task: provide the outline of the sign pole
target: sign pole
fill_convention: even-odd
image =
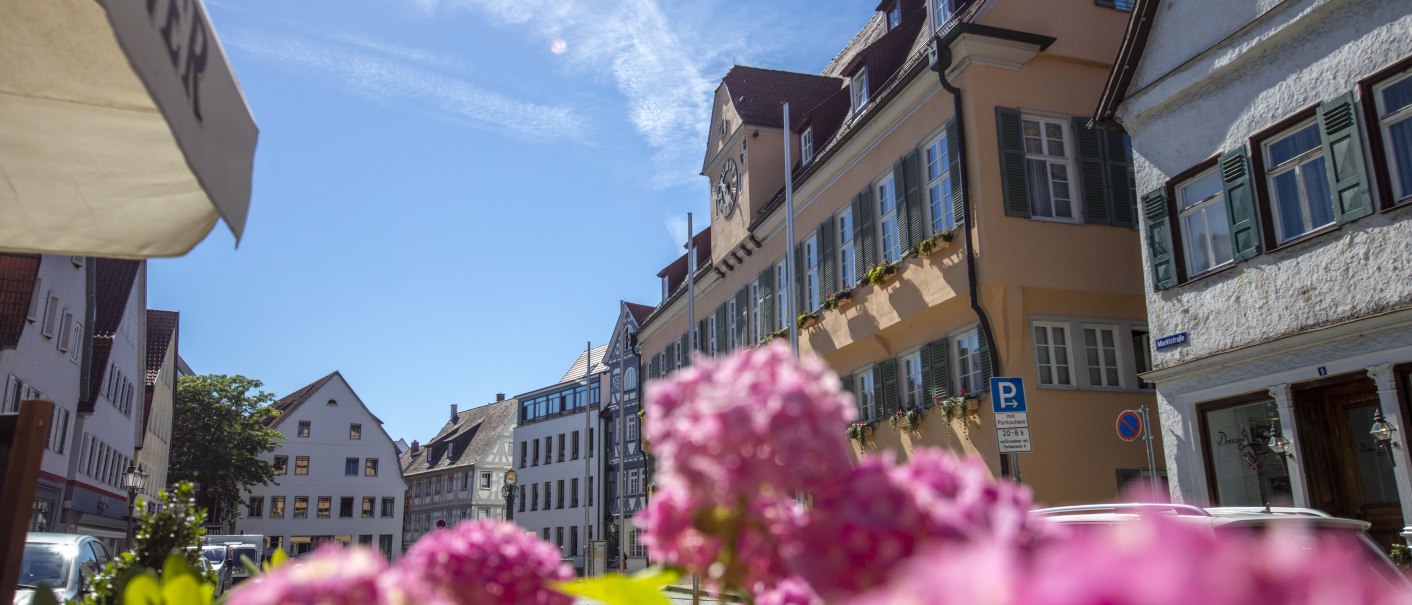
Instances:
[[[1010,453],[1013,472],[1013,479],[1016,484],[1021,484],[1022,482],[1020,466],[1018,455],[1018,453]]]
[[[1148,406],[1144,404],[1139,408],[1143,418],[1144,430],[1144,439],[1146,443],[1146,453],[1147,457],[1150,483],[1154,502],[1161,500],[1158,488],[1153,448],[1152,425],[1149,417]]]

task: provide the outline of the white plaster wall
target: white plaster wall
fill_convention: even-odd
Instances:
[[[527,491],[524,496],[526,502],[524,511],[520,512],[520,499],[516,500],[514,522],[525,530],[541,536],[543,528],[550,528],[549,542],[553,543],[556,539],[554,528],[564,527],[566,556],[578,557],[569,552],[569,527],[580,526],[579,547],[581,551],[588,537],[584,524],[584,508],[587,502],[587,477],[593,477],[593,506],[588,506],[588,523],[593,529],[593,539],[603,539],[600,510],[602,487],[600,472],[602,431],[597,417],[598,407],[590,407],[584,412],[518,426],[514,431],[514,451],[519,452],[519,443],[536,439],[543,443],[543,438],[553,434],[556,446],[553,463],[517,467],[517,484],[527,488],[554,481],[553,500],[558,498],[557,480],[564,480],[566,490],[570,489],[573,478],[579,478],[579,506],[570,508],[570,495],[565,495],[565,508],[545,510],[541,486],[540,508],[536,511],[529,509],[534,497]],[[588,426],[594,429],[593,457],[587,459],[583,453],[578,459],[572,459],[572,432],[576,430],[581,434],[580,448],[587,449],[585,415],[588,415]],[[569,441],[564,462],[557,462],[557,438],[562,432]],[[533,443],[528,446],[529,458],[533,461]],[[519,399],[533,399],[532,394]],[[589,468],[585,476],[585,459]],[[541,450],[541,462],[544,454]]]
[[[1251,135],[1295,113],[1353,89],[1357,81],[1412,53],[1412,3],[1380,0],[1288,0],[1269,9],[1258,21],[1144,90],[1135,84],[1129,100],[1120,108],[1119,119],[1133,137],[1140,194],[1155,189],[1172,176],[1222,152],[1242,146]],[[1364,218],[1337,231],[1285,250],[1261,255],[1222,273],[1158,293],[1151,293],[1151,261],[1144,252],[1150,322],[1154,337],[1188,331],[1191,344],[1155,354],[1154,366],[1160,368],[1309,329],[1412,304],[1412,225],[1404,210]],[[1140,73],[1189,60],[1199,44],[1178,44],[1170,39],[1229,20],[1233,4],[1215,0],[1163,3],[1181,12],[1158,20]]]
[[[148,493],[155,494],[166,487],[170,458],[170,444],[174,407],[173,397],[178,343],[175,333],[169,343],[154,386],[151,404],[152,409],[148,418],[141,449],[136,457],[137,461],[143,465],[148,475]]]
[[[394,444],[350,387],[336,375],[280,423],[277,429],[285,437],[277,449],[264,458],[271,461],[275,455],[289,456],[289,474],[276,477],[278,485],[254,486],[250,494],[266,497],[264,516],[257,519],[245,518],[245,507],[236,525],[237,533],[283,536],[286,547],[290,536],[350,535],[355,543],[360,534],[372,535],[375,549],[379,535],[393,535],[393,557],[402,553],[402,529],[405,488]],[[286,511],[283,519],[269,519],[270,496],[284,496]],[[295,496],[309,496],[308,518],[293,518]],[[367,477],[362,475],[362,461],[367,458],[379,458],[378,477]],[[331,497],[331,517],[326,519],[317,519],[317,503],[320,496]],[[362,497],[375,497],[375,516],[371,520],[360,517]],[[340,497],[354,497],[353,518],[339,518]],[[310,456],[310,470],[307,476],[294,475],[296,456]],[[359,476],[344,476],[344,462],[347,457],[359,457]],[[394,498],[393,517],[381,517],[381,502],[384,497]],[[300,420],[311,421],[310,438],[296,437]],[[349,440],[349,423],[362,424],[361,440]],[[337,406],[326,405],[329,399],[338,400]]]

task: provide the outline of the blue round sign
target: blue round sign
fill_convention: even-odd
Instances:
[[[1139,438],[1142,434],[1143,429],[1141,420],[1138,414],[1132,410],[1125,410],[1118,415],[1115,425],[1118,436],[1124,441],[1130,442]]]

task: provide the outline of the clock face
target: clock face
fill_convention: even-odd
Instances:
[[[723,167],[716,185],[715,196],[717,214],[723,217],[729,217],[734,211],[740,190],[740,176],[735,159],[727,158]]]

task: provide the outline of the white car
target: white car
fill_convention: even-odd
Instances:
[[[89,580],[101,570],[111,558],[105,546],[98,540],[90,536],[58,533],[28,533],[26,536],[17,589],[13,601],[14,605],[27,605],[33,600],[35,592],[40,585],[48,586],[60,602],[79,599],[87,592]]]

